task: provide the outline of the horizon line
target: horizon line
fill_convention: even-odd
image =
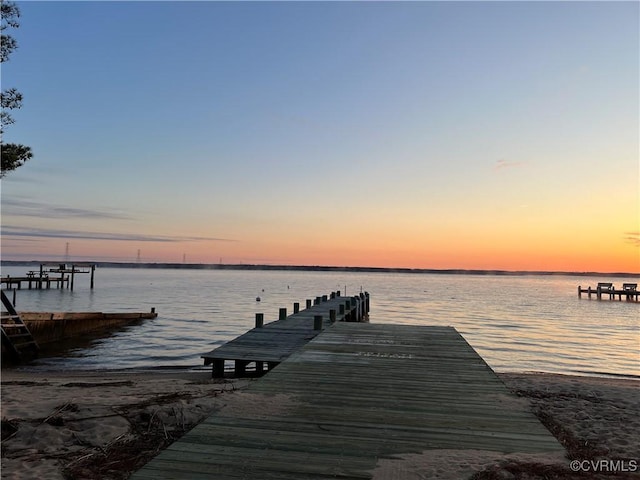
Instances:
[[[140,268],[230,269],[263,270],[353,271],[374,273],[393,272],[398,273],[471,274],[521,275],[558,275],[591,276],[601,275],[616,276],[640,276],[640,272],[609,272],[587,271],[539,270],[474,269],[458,268],[448,268],[444,269],[409,267],[344,266],[330,265],[304,265],[232,263],[199,263],[165,262],[110,261],[62,260],[8,260],[0,259],[0,265],[19,265],[61,263],[80,264],[94,264],[98,266],[111,266],[117,268],[135,267]]]

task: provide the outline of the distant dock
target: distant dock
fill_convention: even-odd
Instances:
[[[75,263],[71,264],[59,263],[41,263],[39,270],[32,270],[27,272],[25,276],[15,277],[8,276],[0,278],[0,285],[7,289],[22,289],[23,285],[29,289],[49,289],[53,286],[56,288],[65,288],[74,289],[75,279],[76,274],[90,274],[90,288],[94,289],[94,278],[96,265],[89,263]]]
[[[591,299],[593,294],[599,300],[605,299],[614,300],[617,298],[620,302],[624,298],[625,300],[639,302],[640,291],[637,288],[638,283],[623,283],[622,288],[620,289],[616,289],[612,282],[599,282],[596,288],[589,287],[585,289],[578,285],[578,297],[581,298],[583,294],[587,294],[588,298]]]

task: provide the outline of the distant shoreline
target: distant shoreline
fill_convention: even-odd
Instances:
[[[433,269],[411,268],[375,267],[333,266],[311,265],[281,265],[259,264],[219,264],[155,262],[97,262],[77,261],[76,264],[94,264],[98,267],[109,268],[135,268],[158,269],[200,269],[223,270],[257,270],[280,271],[317,271],[340,272],[375,273],[401,273],[426,274],[483,275],[516,276],[595,276],[618,277],[639,277],[640,273],[616,272],[576,272],[554,271],[521,271],[473,269]],[[60,261],[24,261],[0,260],[0,266],[31,266],[43,263],[64,263]],[[71,264],[75,262],[70,260],[65,263]]]

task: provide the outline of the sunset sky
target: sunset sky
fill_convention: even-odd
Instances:
[[[19,2],[21,28],[9,31],[20,45],[2,69],[2,89],[16,87],[24,94],[24,104],[4,140],[32,146],[34,158],[2,180],[2,260],[63,260],[104,261],[279,264],[474,269],[640,272],[639,71],[639,2],[625,2],[28,2]]]

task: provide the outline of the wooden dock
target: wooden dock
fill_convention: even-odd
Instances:
[[[256,314],[256,327],[246,333],[202,356],[205,366],[212,364],[212,377],[219,378],[224,376],[226,361],[233,362],[234,376],[244,376],[247,372],[247,368],[251,366],[257,375],[273,368],[290,356],[292,353],[312,339],[324,329],[337,321],[366,321],[369,309],[369,293],[362,293],[357,296],[341,296],[339,291],[330,294],[318,297],[312,302],[311,298],[306,300],[306,309],[300,311],[299,303],[294,304],[294,314],[287,316],[286,308],[280,308],[279,320],[264,324],[263,314]]]
[[[605,298],[612,300],[615,300],[617,295],[619,302],[624,298],[625,300],[638,302],[640,299],[640,291],[637,290],[637,283],[623,283],[622,288],[620,289],[616,289],[612,282],[599,282],[596,288],[589,287],[585,289],[578,285],[578,297],[581,298],[583,294],[587,294],[590,300],[594,294],[599,301]]]
[[[19,312],[22,320],[29,329],[39,345],[43,345],[90,334],[113,330],[142,320],[153,319],[157,318],[157,313],[153,307],[149,312],[23,312]]]
[[[298,479],[327,478],[362,479],[383,478],[430,478],[423,470],[444,454],[456,453],[451,462],[463,462],[466,449],[499,458],[504,454],[521,453],[561,459],[565,453],[562,447],[529,410],[528,403],[511,394],[490,368],[454,328],[338,322],[329,326],[272,371],[229,399],[229,404],[196,427],[133,475],[133,480],[192,479]]]
[[[25,276],[15,277],[8,276],[0,278],[0,286],[4,285],[6,289],[22,289],[23,284],[29,289],[50,289],[52,285],[57,288],[66,288],[74,289],[75,277],[78,274],[90,273],[90,288],[94,289],[94,280],[96,265],[89,263],[74,263],[69,265],[62,263],[50,264],[52,263],[41,263],[38,270],[32,270],[27,272]]]

